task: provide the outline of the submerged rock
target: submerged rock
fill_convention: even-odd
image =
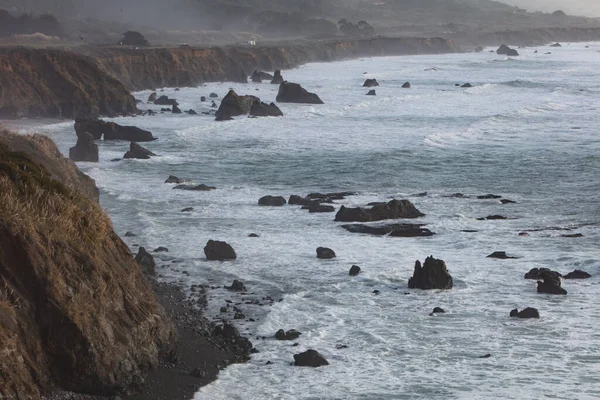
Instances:
[[[313,367],[317,367],[329,365],[329,362],[318,352],[314,350],[310,349],[305,352],[293,355],[295,360],[294,365],[299,366]]]
[[[152,156],[156,156],[156,154],[148,150],[135,142],[130,142],[130,150],[124,154],[124,159],[148,159]]]
[[[451,289],[453,286],[453,280],[447,269],[445,262],[442,260],[436,259],[431,256],[426,258],[424,265],[422,267],[420,261],[417,260],[415,264],[413,276],[408,280],[408,288],[415,288],[427,290],[432,289]]]
[[[179,177],[171,175],[169,175],[169,176],[164,183],[171,183],[182,184],[187,182],[191,182],[188,180],[179,178]]]
[[[533,279],[537,280],[542,279],[543,274],[549,274],[553,275],[556,279],[560,279],[562,276],[559,272],[551,270],[547,268],[533,268],[523,276],[526,279]]]
[[[272,196],[268,195],[263,197],[258,200],[258,204],[262,206],[282,206],[286,204],[286,201],[284,197],[280,196]]]
[[[435,235],[435,233],[426,228],[423,228],[421,224],[391,224],[374,226],[362,224],[351,224],[347,225],[342,225],[343,228],[352,233],[360,233],[383,236],[384,235],[388,235],[392,237],[426,237]]]
[[[363,222],[376,221],[388,219],[411,218],[416,218],[424,216],[409,200],[398,200],[394,199],[387,203],[383,204],[375,204],[371,209],[359,208],[349,208],[342,206],[336,215],[335,221],[348,222]]]
[[[217,241],[209,240],[204,248],[204,250],[207,260],[214,260],[218,261],[233,260],[237,258],[237,256],[234,250],[231,245],[226,242],[222,241]]]
[[[298,84],[285,81],[280,85],[276,100],[277,102],[292,103],[324,104],[317,94],[309,92],[303,88]]]
[[[179,190],[198,191],[209,191],[214,190],[217,188],[216,187],[203,184],[196,185],[182,184],[181,185],[177,185],[172,188],[175,189]]]
[[[564,278],[562,279],[586,279],[591,278],[591,274],[581,270],[575,270],[562,277]]]
[[[244,292],[247,290],[245,286],[242,282],[238,280],[234,280],[231,286],[225,286],[226,289],[232,291],[240,292]]]
[[[486,257],[487,258],[506,259],[517,259],[518,257],[506,255],[508,254],[504,251],[496,251]]]
[[[331,259],[336,257],[335,253],[332,249],[323,247],[319,247],[316,249],[317,257],[317,258],[322,259]]]
[[[524,319],[533,318],[540,318],[539,311],[535,308],[534,308],[529,307],[521,311],[517,309],[515,309],[511,310],[510,315],[510,317],[516,317]]]
[[[302,334],[302,333],[296,330],[292,329],[287,331],[287,332],[282,329],[280,329],[276,332],[275,337],[278,341],[279,340],[285,341],[298,339]]]
[[[411,88],[411,86],[410,82],[405,82],[402,86],[402,88]]]

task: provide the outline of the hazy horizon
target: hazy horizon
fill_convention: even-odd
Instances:
[[[596,0],[525,0],[498,0],[501,2],[511,5],[519,6],[520,8],[524,8],[528,11],[535,11],[552,12],[560,9],[571,15],[577,15],[589,17],[600,17],[600,1]]]

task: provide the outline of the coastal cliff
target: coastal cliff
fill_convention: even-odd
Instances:
[[[0,118],[38,117],[61,118],[75,118],[84,116],[130,114],[136,112],[135,99],[119,81],[98,67],[94,60],[74,52],[58,50],[36,49],[19,47],[15,48],[0,48]]]
[[[138,389],[143,383],[146,372],[159,364],[160,359],[173,353],[177,338],[176,330],[154,293],[150,283],[134,260],[127,246],[114,232],[110,220],[97,202],[94,181],[77,171],[75,164],[63,158],[52,141],[41,135],[23,136],[0,130],[0,275],[0,398],[19,399],[39,398],[55,388],[100,395],[126,394]]]
[[[309,62],[326,62],[359,57],[444,53],[460,51],[452,41],[439,38],[428,39],[404,37],[405,38],[382,38],[347,40],[316,41],[296,44],[264,46],[237,46],[217,48],[140,48],[136,49],[114,48],[87,48],[80,50],[95,59],[104,70],[124,84],[130,90],[153,89],[159,87],[194,86],[204,82],[222,81],[245,82],[254,69],[272,71],[276,69],[290,69]]]

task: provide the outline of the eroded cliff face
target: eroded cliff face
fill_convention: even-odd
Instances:
[[[376,38],[370,39],[319,41],[307,43],[276,46],[241,46],[217,48],[163,48],[159,49],[89,48],[80,50],[95,59],[101,67],[131,90],[153,89],[159,87],[194,86],[204,82],[222,81],[245,82],[254,69],[273,71],[277,69],[289,69],[305,63],[333,61],[350,58],[373,56],[423,54],[456,52],[458,49],[453,42],[439,38],[428,39],[418,38]]]
[[[53,386],[79,392],[108,395],[131,392],[143,382],[146,371],[158,364],[159,358],[172,353],[176,340],[176,331],[127,247],[114,232],[110,220],[95,200],[76,189],[81,185],[89,185],[89,181],[73,171],[74,164],[66,162],[49,139],[38,136],[19,136],[0,129],[0,272],[0,397],[19,399],[38,398]],[[62,176],[71,176],[71,180],[55,179]]]
[[[91,59],[80,54],[66,51],[21,48],[0,48],[0,118],[35,117],[68,118],[103,115],[130,114],[136,112],[135,99],[119,81],[105,72]]]

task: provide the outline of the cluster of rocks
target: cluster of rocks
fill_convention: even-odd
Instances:
[[[272,116],[274,117],[283,116],[282,111],[273,103],[268,104],[263,102],[256,96],[249,95],[239,96],[234,90],[230,90],[222,100],[220,105],[215,115],[217,121],[224,121],[233,119],[234,116],[247,115],[258,117]]]
[[[274,75],[272,75],[266,72],[255,70],[251,76],[251,81],[255,83],[262,83],[263,80],[270,81],[271,84],[276,84],[278,85],[285,81],[284,80],[281,74],[281,70],[275,70]]]

